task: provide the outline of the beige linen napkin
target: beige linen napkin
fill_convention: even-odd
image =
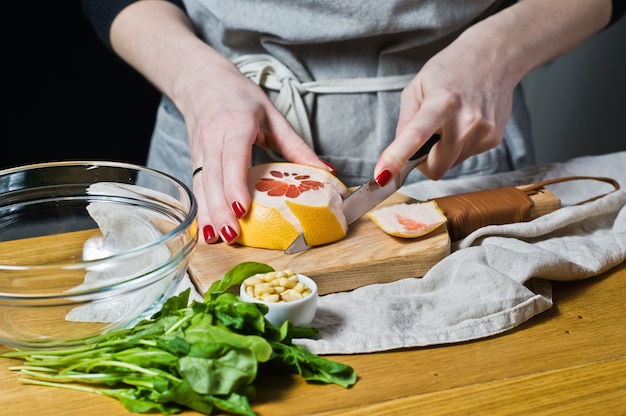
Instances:
[[[294,341],[319,354],[338,354],[361,353],[458,342],[478,339],[510,330],[552,306],[550,280],[575,280],[593,277],[623,262],[626,258],[626,193],[620,190],[583,205],[573,205],[591,197],[611,191],[612,187],[603,183],[577,181],[548,186],[562,201],[563,208],[527,223],[483,227],[453,245],[453,253],[438,263],[422,278],[407,278],[389,284],[371,285],[348,292],[327,295],[320,298],[318,311],[312,325],[321,331],[318,340],[300,339]],[[565,163],[548,164],[513,172],[483,177],[436,181],[425,181],[404,187],[401,191],[407,195],[420,200],[483,189],[534,183],[547,179],[569,176],[605,176],[617,180],[623,188],[626,183],[626,151],[607,155],[578,158]]]

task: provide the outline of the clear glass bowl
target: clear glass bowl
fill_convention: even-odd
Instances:
[[[159,310],[163,302],[172,295],[187,272],[188,263],[197,243],[196,202],[190,189],[173,177],[144,167],[117,162],[81,161],[34,164],[0,171],[0,342],[11,346],[29,348],[79,344],[117,328],[129,327]]]

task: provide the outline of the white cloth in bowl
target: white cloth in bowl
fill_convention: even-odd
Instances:
[[[83,260],[95,260],[119,253],[151,243],[159,239],[163,234],[145,212],[132,206],[94,201],[87,206],[87,210],[98,226],[102,236],[93,236],[85,242],[83,249]],[[111,322],[128,321],[133,317],[143,317],[157,311],[157,304],[152,311],[152,300],[175,294],[191,285],[190,279],[186,276],[174,289],[172,278],[166,278],[149,286],[122,295],[118,293],[108,299],[106,292],[101,295],[101,301],[87,304],[73,308],[66,316],[66,320],[81,322]],[[129,259],[115,263],[111,262],[93,267],[86,273],[82,284],[73,288],[75,290],[91,289],[105,285],[112,285],[126,281],[130,276],[146,274],[167,262],[172,255],[164,243]],[[90,186],[89,193],[95,195],[110,195],[114,197],[125,196],[136,199],[141,196],[137,191],[141,189],[142,195],[157,196],[161,199],[166,198],[172,201],[167,195],[141,188],[134,188],[115,183],[101,182]],[[167,273],[176,273],[173,269]]]

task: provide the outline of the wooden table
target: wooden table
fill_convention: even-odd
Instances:
[[[626,263],[600,276],[578,282],[554,282],[553,287],[554,307],[507,333],[487,339],[458,344],[381,353],[330,357],[354,367],[359,377],[358,383],[350,390],[332,385],[308,385],[296,376],[281,374],[260,374],[257,384],[258,396],[252,407],[260,415],[274,416],[287,415],[473,415],[477,414],[621,415],[626,415]],[[21,385],[17,380],[18,374],[8,371],[8,366],[19,362],[0,358],[0,414],[15,415],[130,415],[115,399],[91,394],[45,387]],[[0,352],[8,351],[8,347],[0,346]]]

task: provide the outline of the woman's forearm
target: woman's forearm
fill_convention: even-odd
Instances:
[[[467,41],[476,42],[484,40],[486,45],[493,45],[501,49],[501,57],[515,78],[519,81],[529,72],[541,65],[574,49],[590,37],[604,28],[609,23],[612,9],[610,0],[523,0],[473,26],[462,35]]]
[[[184,82],[185,74],[211,70],[221,65],[229,65],[229,62],[197,37],[190,21],[183,10],[167,1],[157,0],[141,0],[127,7],[116,17],[111,26],[110,36],[113,49],[118,55],[150,81],[157,88],[178,104],[187,93],[188,83]]]
[[[519,81],[530,71],[543,64],[572,50],[608,24],[611,14],[611,0],[522,0],[514,5],[490,17],[468,29],[458,40],[472,43],[474,49],[478,41],[490,48],[497,48],[500,52],[492,51],[502,59],[514,78]],[[216,65],[228,65],[227,61],[196,36],[190,21],[182,9],[166,1],[158,0],[143,0],[126,7],[115,19],[111,27],[111,43],[115,52],[175,102],[178,96],[185,94],[184,85],[178,82],[186,71],[198,72]]]

